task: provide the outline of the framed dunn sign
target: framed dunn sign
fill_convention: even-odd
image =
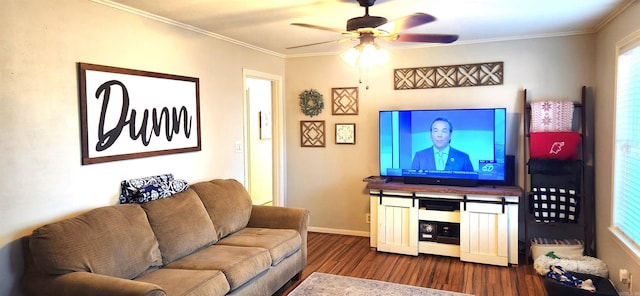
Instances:
[[[84,63],[78,63],[81,124],[82,164],[88,164],[201,150],[199,103],[199,79],[197,78],[111,67]]]

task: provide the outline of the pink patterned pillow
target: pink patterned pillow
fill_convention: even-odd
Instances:
[[[574,105],[572,101],[540,101],[531,103],[531,123],[530,132],[565,132],[572,131],[572,124]]]

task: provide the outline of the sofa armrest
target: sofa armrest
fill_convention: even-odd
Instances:
[[[22,244],[24,264],[24,273],[21,279],[21,283],[25,295],[34,296],[45,296],[58,295],[71,296],[78,295],[85,296],[89,295],[94,296],[166,296],[166,292],[160,287],[154,284],[86,272],[72,272],[60,275],[49,275],[42,272],[35,264],[29,246],[30,235],[22,237]]]
[[[154,284],[108,276],[86,272],[72,272],[62,275],[41,277],[39,281],[37,280],[31,283],[27,289],[35,292],[34,289],[41,290],[35,293],[44,293],[47,295],[60,295],[71,296],[75,295],[82,296],[90,295],[95,296],[166,296],[165,291],[160,287]]]
[[[296,230],[300,233],[302,241],[301,249],[304,262],[306,265],[307,253],[307,236],[310,214],[308,210],[300,208],[286,207],[267,206],[253,205],[251,215],[247,227],[260,228],[285,229],[292,229]]]
[[[267,206],[253,205],[251,215],[247,227],[263,228],[284,229],[295,229],[301,233],[307,231],[308,226],[309,214],[308,210],[299,208],[283,207]]]

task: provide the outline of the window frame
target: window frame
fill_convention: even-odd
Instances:
[[[619,68],[620,56],[628,52],[636,49],[640,49],[640,31],[637,31],[616,43],[615,62],[615,67],[614,72],[615,76],[614,89],[614,112],[613,131],[614,135],[613,144],[613,151],[611,160],[612,165],[611,170],[611,212],[609,230],[614,236],[619,244],[638,262],[640,262],[640,241],[635,241],[628,236],[620,229],[615,224],[616,202],[615,189],[616,179],[615,170],[617,146],[617,123],[618,93],[619,79],[618,74]]]

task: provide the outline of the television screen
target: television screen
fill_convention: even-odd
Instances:
[[[481,184],[498,184],[505,180],[506,109],[502,108],[484,109],[411,110],[379,111],[379,147],[380,175],[390,177],[403,177],[406,183],[417,183],[470,186]]]

